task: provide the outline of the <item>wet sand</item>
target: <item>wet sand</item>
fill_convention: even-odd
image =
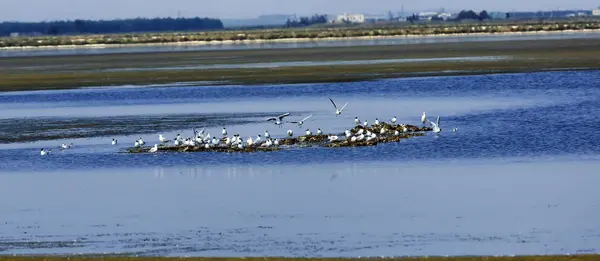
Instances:
[[[21,57],[0,58],[0,91],[15,91],[78,88],[88,86],[105,86],[163,84],[201,81],[205,85],[242,84],[274,84],[359,81],[386,78],[446,75],[463,75],[554,70],[595,70],[600,68],[600,39],[561,39],[557,40],[540,40],[419,44],[375,46],[331,47],[298,49],[238,50],[115,54],[64,56]],[[379,63],[372,60],[395,59],[427,59],[431,60],[402,61]],[[265,66],[254,68],[243,65],[281,63],[292,63],[285,66]],[[458,59],[462,57],[490,57],[505,57],[501,59]],[[324,62],[345,61],[341,63],[317,64],[312,66],[306,62]],[[158,71],[149,70],[158,67],[172,68]],[[305,62],[300,66],[294,66],[293,62]],[[456,59],[435,60],[430,58],[452,58]]]

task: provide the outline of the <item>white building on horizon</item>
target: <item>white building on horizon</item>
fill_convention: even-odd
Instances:
[[[343,15],[338,15],[336,21],[336,22],[345,23],[343,22],[352,23],[364,23],[365,21],[365,15],[363,14],[348,14],[344,13]]]

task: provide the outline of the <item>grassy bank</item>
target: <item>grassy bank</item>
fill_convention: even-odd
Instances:
[[[551,70],[581,70],[600,69],[600,39],[562,39],[558,40],[538,40],[447,43],[381,46],[332,47],[299,49],[239,50],[227,50],[184,52],[144,53],[94,55],[27,57],[0,58],[0,91],[11,91],[76,88],[86,86],[100,86],[138,84],[165,84],[177,82],[188,82],[209,81],[215,84],[256,84],[303,83],[354,81],[387,78],[441,75],[466,75],[488,73],[527,72]],[[450,57],[471,57],[473,56],[501,56],[505,59],[449,61],[396,62],[373,64],[351,64],[303,66],[283,66],[271,68],[259,68],[197,69],[192,66],[225,64],[232,65],[259,63],[306,61],[337,61]],[[164,67],[162,70],[151,71],[137,70],[137,69]],[[180,69],[189,66],[193,68]]]
[[[372,24],[352,26],[323,26],[303,28],[288,28],[245,30],[228,30],[201,32],[138,33],[126,34],[86,35],[51,36],[19,37],[6,37],[0,38],[0,48],[12,48],[52,46],[116,45],[181,43],[192,42],[198,44],[205,43],[231,41],[248,41],[294,39],[352,38],[353,37],[445,35],[484,33],[494,34],[501,33],[536,32],[576,31],[587,30],[600,30],[600,19],[588,19],[586,20],[532,21],[500,21],[460,23],[430,23],[413,25],[409,23],[379,24]]]
[[[454,257],[439,257],[435,256],[429,257],[382,258],[302,258],[281,258],[277,257],[257,258],[202,258],[156,257],[87,257],[83,256],[55,257],[51,256],[47,257],[0,257],[0,261],[67,261],[93,261],[97,260],[112,261],[173,261],[177,260],[196,261],[226,261],[233,260],[256,261],[341,261],[358,260],[365,261],[388,260],[417,261],[507,261],[593,261],[600,260],[600,255],[571,255],[567,256],[557,255],[552,256],[520,256],[510,257],[506,256],[500,257],[476,256]]]

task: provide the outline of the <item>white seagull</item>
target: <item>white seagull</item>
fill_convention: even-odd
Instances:
[[[268,139],[271,137],[268,131],[266,130],[265,129],[264,137]]]
[[[355,117],[354,121],[356,125],[360,125],[360,121],[358,117]]]
[[[439,128],[440,118],[438,115],[436,122],[437,123],[435,123],[431,121],[428,122],[432,125],[433,128],[433,132],[435,133],[438,133],[442,131],[440,127]]]
[[[424,124],[426,122],[427,118],[426,112],[423,112],[421,119],[421,123]]]
[[[321,129],[319,128],[318,127],[317,134],[318,135],[322,135],[323,133]]]
[[[308,116],[300,121],[291,121],[290,123],[298,124],[299,127],[301,127],[305,121],[312,117],[313,116],[312,114]]]
[[[282,119],[290,115],[290,113],[285,113],[276,117],[272,117],[267,119],[267,121],[275,121],[275,124],[281,127],[281,126],[283,123]]]
[[[225,127],[223,127],[222,130],[222,134],[223,136],[227,136],[227,131]]]
[[[150,153],[154,153],[158,151],[158,144],[155,144],[149,151]]]
[[[308,129],[307,128],[305,134],[308,136],[312,135],[312,132]]]
[[[328,140],[331,142],[336,141],[340,138],[336,135],[331,135],[333,136],[328,136]]]
[[[378,119],[379,118],[376,118],[374,124],[375,125],[379,125],[380,123]]]
[[[117,140],[113,138],[112,141],[112,145],[117,145]]]
[[[171,141],[167,139],[161,134],[159,134],[159,141],[163,143],[166,143]]]
[[[139,139],[139,145],[141,146],[145,145],[145,143],[141,137]]]
[[[396,116],[395,116],[390,120],[392,124],[395,124],[397,120]]]
[[[51,150],[46,151],[43,149],[41,149],[40,154],[40,155],[44,156],[49,154]]]
[[[134,145],[135,147],[139,147],[142,145],[139,144],[139,140],[136,140]]]
[[[338,108],[334,101],[330,98],[329,99],[333,105],[336,110],[335,112],[336,116],[340,115],[346,106],[347,106],[348,102],[347,101],[341,109],[338,109]]]
[[[294,136],[293,135],[293,131],[291,129],[287,131],[287,135],[290,137]]]

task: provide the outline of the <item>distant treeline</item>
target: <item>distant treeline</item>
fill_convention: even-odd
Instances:
[[[157,18],[149,19],[143,18],[116,20],[84,20],[40,22],[4,22],[0,23],[0,36],[8,36],[14,33],[22,35],[57,35],[80,34],[96,34],[119,33],[144,32],[181,31],[223,29],[222,21],[218,19],[195,17],[197,18]]]
[[[327,15],[317,14],[316,14],[311,17],[300,17],[300,19],[287,19],[286,23],[286,27],[301,27],[308,26],[316,24],[324,24],[328,22]]]

